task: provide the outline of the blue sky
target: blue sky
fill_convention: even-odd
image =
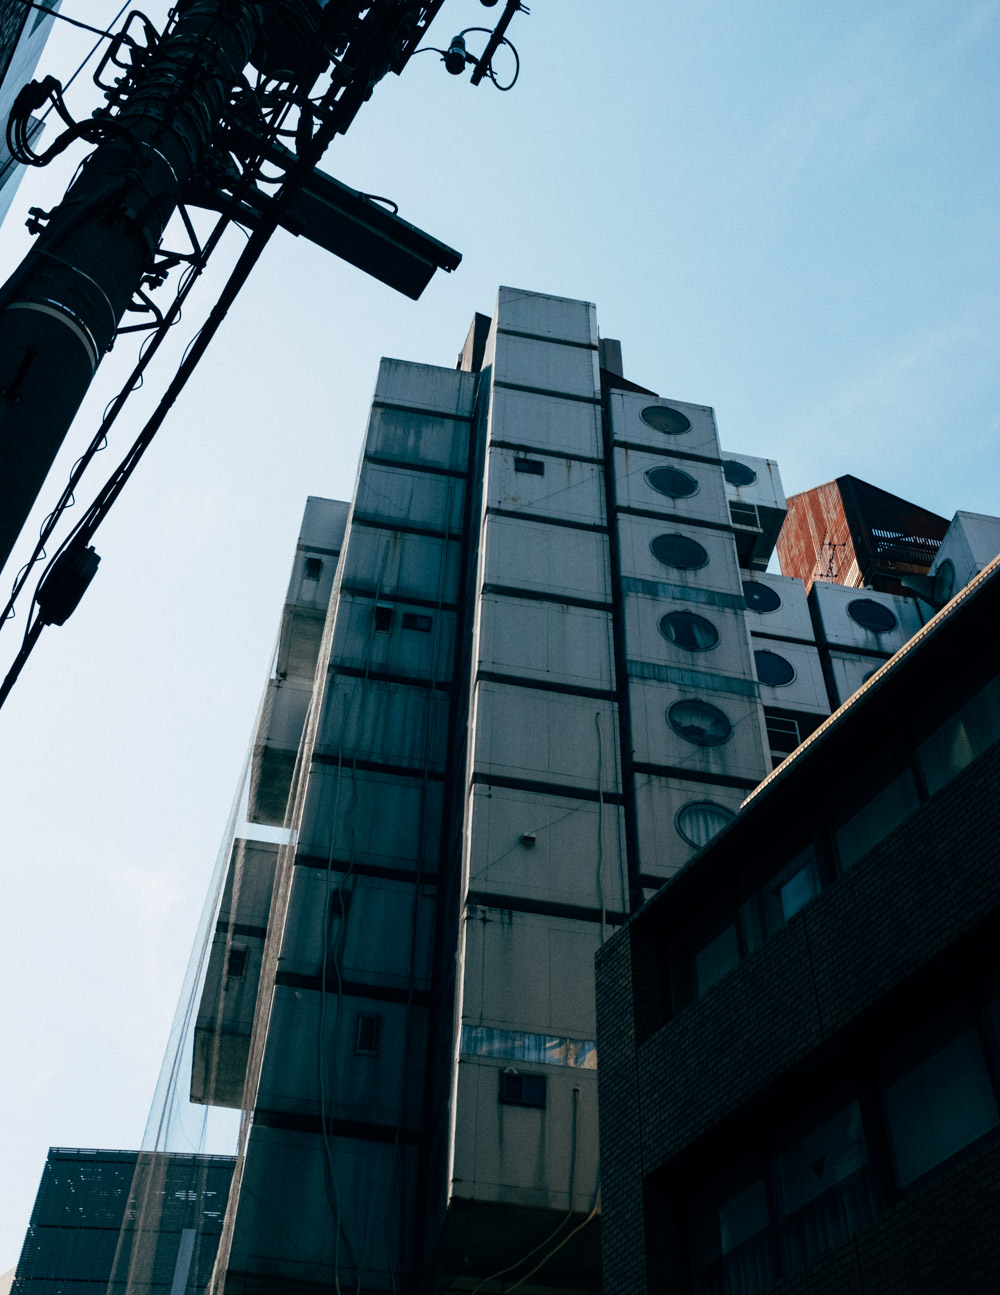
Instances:
[[[380,354],[451,366],[475,310],[490,311],[499,283],[596,301],[602,334],[622,339],[626,374],[665,395],[715,406],[724,447],[777,459],[788,494],[849,471],[950,517],[958,508],[998,514],[997,88],[1000,0],[628,0],[536,0],[510,31],[522,57],[521,79],[509,95],[449,77],[433,54],[383,82],[323,166],[351,185],[395,198],[403,215],[464,252],[464,262],[412,304],[304,242],[279,233],[96,543],[104,562],[81,607],[64,628],[48,630],[0,718],[4,876],[0,881],[0,1035],[6,1043],[0,1090],[0,1272],[15,1263],[48,1145],[137,1146],[203,899],[266,673],[305,495],[349,496]],[[83,153],[70,151],[62,164],[28,176],[0,236],[4,276],[27,246],[21,226],[28,205],[52,206]],[[122,344],[107,361],[45,489],[39,521],[124,372],[132,347]],[[147,414],[200,318],[190,306],[172,349],[137,395],[89,489],[95,489]],[[493,15],[473,0],[447,0],[431,34],[437,44]],[[64,75],[89,42],[60,31],[40,70]],[[119,7],[104,0],[64,0],[63,12],[99,24]],[[236,234],[205,279],[202,315],[240,248]],[[5,669],[15,640],[0,635],[0,663]],[[94,106],[82,77],[77,111]]]

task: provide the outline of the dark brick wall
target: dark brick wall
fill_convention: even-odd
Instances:
[[[1000,907],[1000,799],[996,794],[1000,770],[999,745],[951,783],[699,1001],[683,1011],[638,1049],[639,1096],[643,1111],[643,1172],[651,1173],[833,1036]]]
[[[633,971],[630,941],[620,935],[602,946],[597,955],[597,1014],[599,1070],[599,1115],[602,1194],[602,1261],[605,1274],[613,1271],[619,1284],[613,1289],[638,1293],[646,1290],[644,1275],[646,1266],[643,1185],[638,1169],[641,1161],[641,1137],[637,1077],[635,1021],[631,1007],[633,995]]]
[[[981,1142],[967,1158],[890,1209],[873,1224],[828,1252],[808,1269],[774,1286],[775,1295],[958,1295],[994,1295],[1000,1288],[1000,1139],[994,1138]]]
[[[598,1027],[606,1295],[648,1295],[687,1288],[679,1270],[684,1250],[667,1223],[684,1193],[684,1178],[721,1122],[747,1118],[745,1109],[782,1084],[808,1088],[813,1080],[788,1078],[853,1038],[891,1002],[915,998],[922,968],[972,941],[963,940],[1000,911],[1000,745],[971,766],[712,990],[640,1044],[654,996],[638,981],[652,973],[649,949],[655,942],[656,904],[605,946],[598,958]],[[809,1270],[775,1288],[783,1292],[927,1292],[999,1290],[1000,1236],[1000,1150],[993,1146],[910,1195],[858,1236],[831,1251]],[[671,1162],[681,1156],[675,1179]]]

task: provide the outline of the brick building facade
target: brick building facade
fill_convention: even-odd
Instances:
[[[990,629],[1000,613],[1000,565],[993,563],[753,794],[736,820],[658,893],[597,955],[605,1294],[802,1292],[938,1294],[1000,1290],[1000,953],[1000,808],[995,794],[1000,765],[1000,683]]]

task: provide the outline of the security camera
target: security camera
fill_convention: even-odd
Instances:
[[[455,76],[463,73],[467,60],[466,42],[460,33],[453,38],[449,47],[444,56],[444,60],[447,71]]]

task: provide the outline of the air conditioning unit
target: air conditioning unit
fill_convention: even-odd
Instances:
[[[942,606],[963,588],[1000,553],[1000,517],[959,511],[955,515],[942,541],[928,572],[928,577],[933,583],[933,598],[936,606]]]

